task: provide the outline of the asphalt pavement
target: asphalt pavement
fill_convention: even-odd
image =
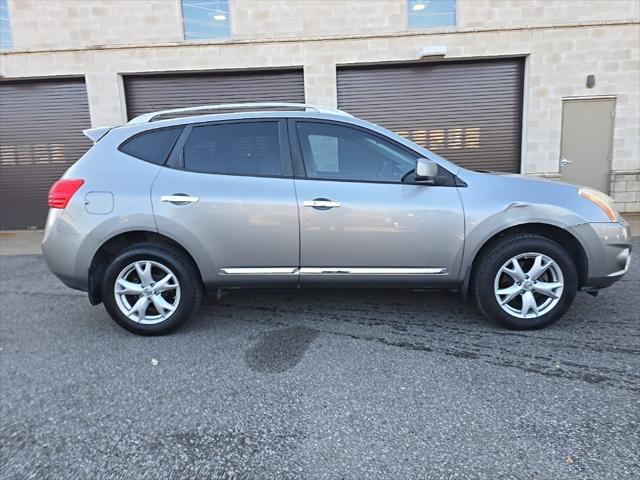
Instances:
[[[173,335],[157,338],[138,337],[119,328],[100,306],[92,308],[84,294],[66,288],[48,272],[40,255],[0,256],[0,478],[7,479],[208,479],[640,479],[640,265],[636,253],[630,274],[596,298],[579,293],[571,310],[557,325],[535,332],[510,332],[493,325],[454,295],[441,292],[355,291],[234,292],[217,301],[211,297],[188,325]]]

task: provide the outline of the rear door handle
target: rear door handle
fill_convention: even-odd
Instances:
[[[163,202],[168,202],[179,205],[185,205],[191,203],[195,203],[199,201],[199,197],[196,197],[178,193],[179,194],[165,195],[161,196],[160,200]]]
[[[303,206],[308,207],[323,209],[337,208],[341,206],[340,202],[333,201],[328,199],[318,198],[319,199],[309,200],[303,201]]]
[[[572,163],[572,161],[565,158],[562,158],[560,161],[561,166],[565,166]]]

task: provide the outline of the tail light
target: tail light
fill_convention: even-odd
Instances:
[[[54,183],[49,192],[48,199],[48,205],[52,208],[64,209],[72,197],[85,181],[81,179],[62,179]]]

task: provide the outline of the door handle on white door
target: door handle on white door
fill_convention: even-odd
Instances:
[[[572,161],[567,159],[563,157],[560,161],[561,166],[565,166],[572,163]]]
[[[163,202],[168,202],[176,204],[184,204],[195,203],[199,201],[198,197],[191,196],[184,194],[174,194],[170,195],[164,195],[159,198]]]
[[[313,200],[309,200],[303,201],[303,206],[307,207],[320,208],[336,208],[341,206],[340,202],[333,201],[326,199],[315,199]]]

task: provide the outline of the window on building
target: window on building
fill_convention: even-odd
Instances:
[[[261,122],[252,122],[232,123],[194,127],[183,148],[184,169],[203,173],[256,176],[277,176],[282,175],[281,156],[278,121],[263,121]]]
[[[11,49],[13,46],[8,8],[8,4],[7,0],[0,0],[0,50]]]
[[[182,9],[184,33],[185,40],[197,40],[217,38],[225,38],[230,36],[230,26],[228,0],[182,0]]]
[[[455,26],[455,0],[407,0],[408,4],[408,25],[410,29],[416,29]]]

